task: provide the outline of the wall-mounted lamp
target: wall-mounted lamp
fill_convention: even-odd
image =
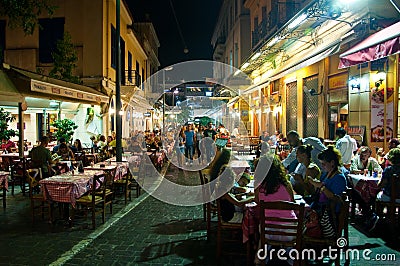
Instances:
[[[375,87],[378,88],[382,85],[382,83],[386,78],[386,73],[383,71],[381,71],[377,73],[375,77]]]
[[[356,89],[360,90],[361,84],[360,85],[360,80],[359,78],[351,77],[349,81],[349,85],[353,90]]]

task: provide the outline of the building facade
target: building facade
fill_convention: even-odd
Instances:
[[[80,78],[82,85],[90,87],[109,96],[108,102],[94,104],[96,116],[101,122],[95,125],[96,129],[85,123],[86,119],[86,109],[92,106],[81,105],[71,112],[61,112],[62,116],[76,120],[79,127],[74,137],[81,138],[86,142],[90,135],[85,133],[110,135],[111,131],[115,130],[114,121],[115,111],[113,111],[115,92],[117,53],[116,19],[116,1],[96,0],[58,0],[53,3],[57,7],[52,16],[40,16],[39,20],[40,28],[38,26],[32,35],[26,35],[19,29],[10,29],[2,22],[5,42],[4,62],[15,67],[33,72],[39,72],[46,77],[53,67],[52,53],[58,40],[62,39],[65,32],[69,33],[77,54],[78,58],[74,74]],[[120,25],[121,69],[121,95],[123,110],[123,137],[128,137],[131,129],[143,130],[151,126],[151,122],[147,122],[143,117],[150,105],[144,101],[134,106],[130,103],[131,98],[139,97],[143,101],[145,94],[140,85],[158,68],[159,64],[157,57],[159,44],[155,31],[150,23],[141,24],[133,20],[125,2],[121,0]],[[53,98],[49,94],[49,99]],[[70,102],[80,102],[76,100]],[[79,116],[79,112],[84,114]]]
[[[339,67],[340,58],[346,51],[372,34],[400,20],[400,16],[390,1],[352,1],[354,2],[317,0],[311,1],[275,1],[247,0],[243,5],[250,10],[252,39],[252,53],[240,67],[242,71],[251,77],[253,85],[240,92],[249,105],[249,117],[252,135],[259,135],[260,127],[271,132],[279,130],[286,134],[290,130],[296,130],[303,136],[314,136],[333,139],[336,128],[342,126],[360,135],[360,141],[371,146],[384,146],[384,141],[376,141],[375,135],[385,127],[374,122],[374,106],[372,101],[377,88],[388,88],[387,98],[397,103],[398,95],[398,63],[396,55],[379,56],[350,67]],[[393,103],[393,109],[385,108],[386,117],[382,120],[393,121],[392,136],[397,136],[398,128],[398,105]],[[379,79],[379,86],[376,86],[376,74],[383,69],[387,72],[384,77]],[[363,80],[362,85],[354,85],[354,80]],[[374,60],[383,57],[382,62]]]

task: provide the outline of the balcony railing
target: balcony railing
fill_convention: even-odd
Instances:
[[[138,71],[136,70],[124,70],[126,71],[121,74],[125,75],[121,77],[121,85],[128,86],[135,86],[140,87],[142,82],[142,78]]]

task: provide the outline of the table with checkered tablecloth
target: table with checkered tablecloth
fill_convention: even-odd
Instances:
[[[4,186],[2,187],[6,190],[8,190],[8,180],[9,172],[4,171],[0,171],[0,186]]]
[[[39,181],[45,200],[56,202],[70,203],[74,208],[76,203],[76,199],[80,197],[90,190],[90,185],[92,182],[95,174],[100,172],[98,171],[90,171],[88,170],[83,173],[80,173],[76,171],[72,172],[72,171],[62,174],[50,177]]]

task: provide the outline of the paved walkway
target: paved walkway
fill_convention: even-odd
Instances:
[[[32,227],[28,198],[18,193],[14,196],[9,195],[7,210],[0,213],[0,265],[172,265],[217,265],[215,257],[215,236],[211,237],[210,242],[206,241],[205,223],[201,206],[185,207],[170,205],[160,201],[146,194],[142,194],[139,198],[135,199],[126,206],[121,201],[114,204],[114,215],[107,214],[106,224],[98,226],[95,231],[90,229],[90,220],[78,222],[73,228],[67,228],[62,221],[52,226],[39,218]],[[387,227],[382,223],[377,229],[375,234],[368,237],[350,225],[350,248],[359,249],[370,248],[372,252],[369,257],[374,258],[377,254],[396,255],[396,261],[388,262],[372,260],[368,261],[363,258],[359,260],[352,260],[350,265],[400,265],[400,255],[395,246],[391,247],[382,239],[375,236],[384,234]],[[180,182],[196,183],[198,179],[197,172],[187,173],[174,169],[169,171],[168,175],[174,177]],[[245,265],[245,260],[232,257],[224,257],[220,265]]]

